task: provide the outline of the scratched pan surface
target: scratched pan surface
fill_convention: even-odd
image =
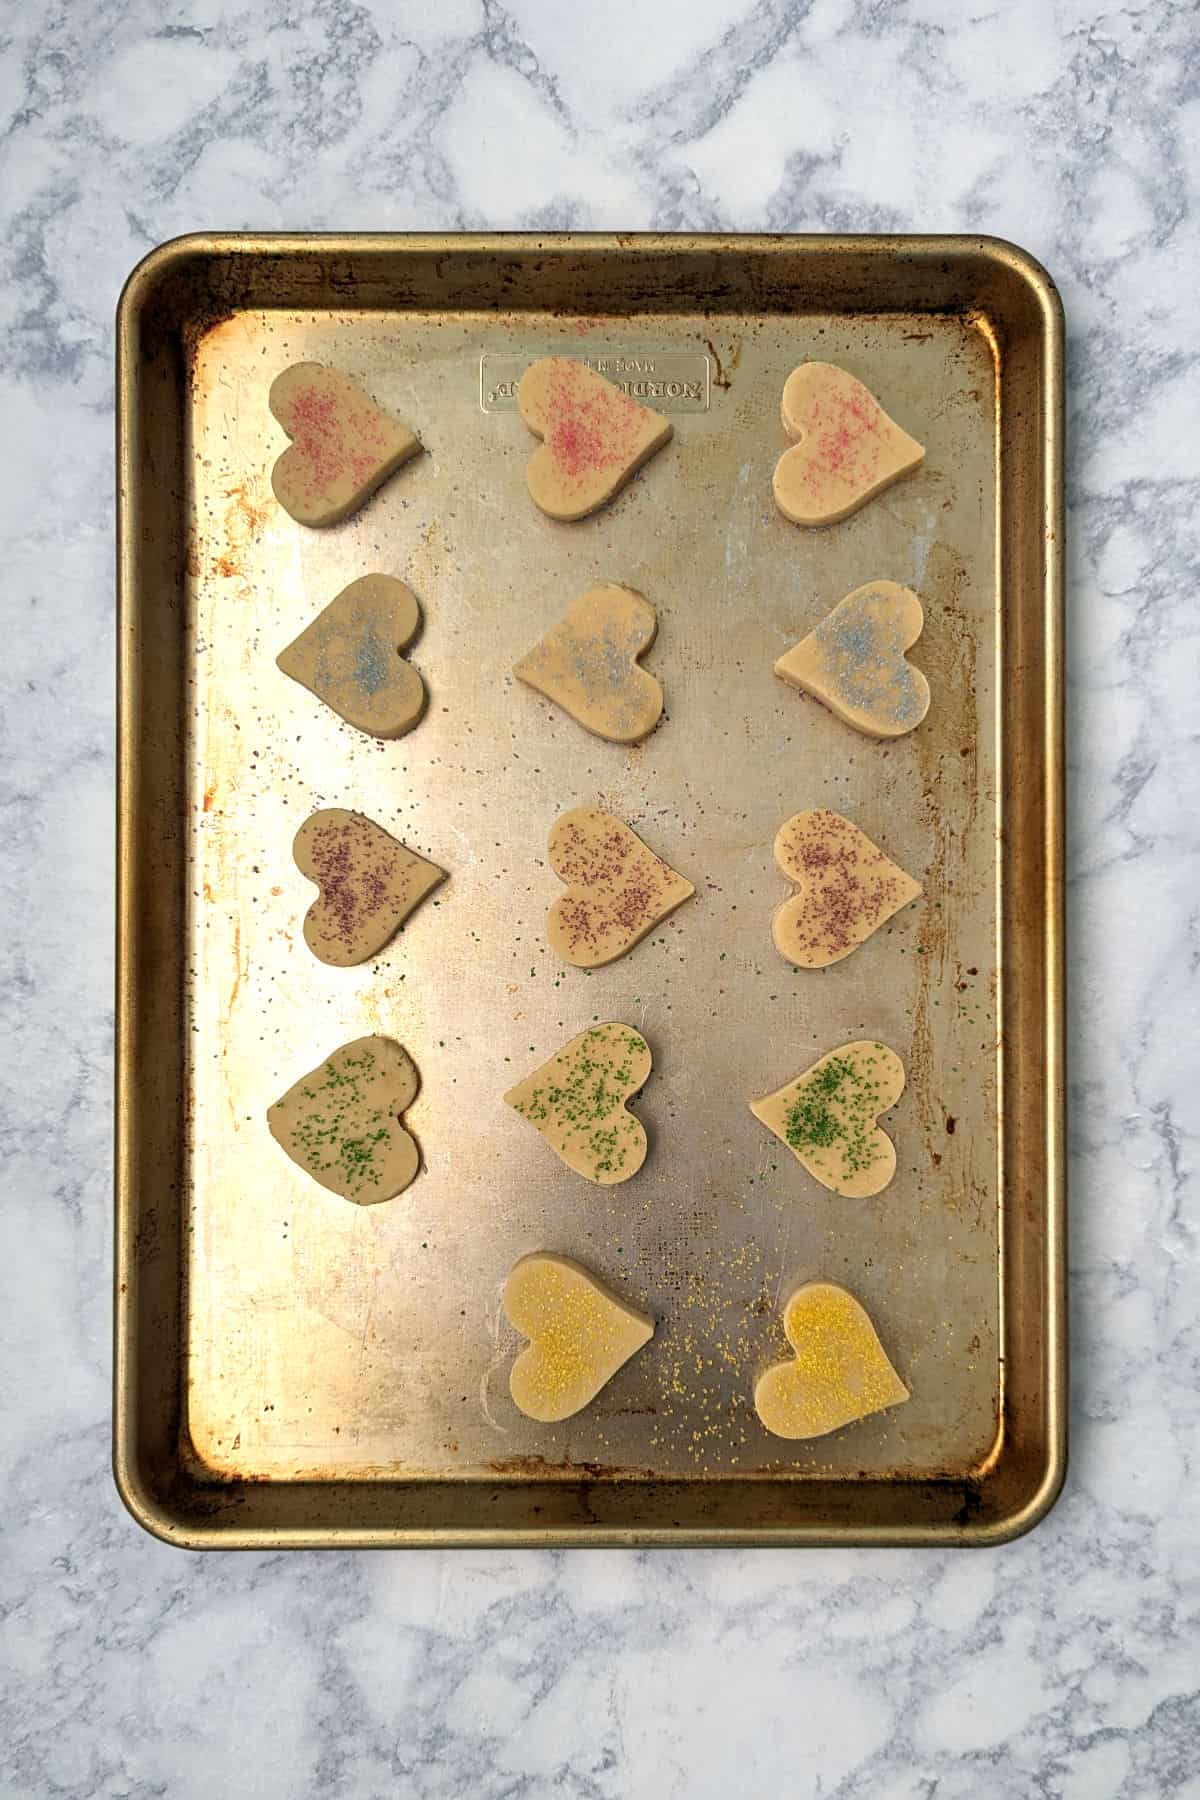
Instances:
[[[1063,1466],[1059,633],[1061,322],[1053,287],[1022,254],[990,240],[564,238],[192,238],[157,253],[131,279],[119,322],[122,655],[116,1439],[117,1481],[141,1522],[172,1540],[194,1544],[996,1540],[1031,1525],[1055,1497]],[[422,1149],[421,1175],[394,1203],[357,1210],[307,1180],[269,1137],[266,1107],[325,1053],[370,1030],[397,1038],[418,1064],[422,1090],[406,1118]],[[592,357],[672,414],[676,437],[609,508],[573,526],[542,517],[523,486],[532,443],[511,393],[527,360],[553,350]],[[539,1247],[575,1255],[656,1316],[657,1336],[578,1418],[547,1428],[516,1413],[506,1383],[517,1340],[500,1315],[499,1291],[515,1258]],[[804,532],[778,514],[771,497],[783,379],[805,357],[833,360],[860,376],[928,450],[921,469],[837,527]],[[275,504],[268,474],[286,441],[266,408],[273,375],[309,357],[348,371],[420,434],[427,451],[341,527],[306,531]],[[878,576],[912,585],[924,599],[926,628],[914,653],[934,691],[927,721],[893,744],[870,742],[772,677],[772,662],[849,589]],[[410,655],[430,690],[427,716],[408,737],[383,745],[353,731],[275,668],[275,655],[347,581],[376,569],[411,583],[425,619]],[[558,888],[544,845],[557,814],[580,802],[609,805],[697,886],[695,898],[624,960],[589,975],[558,964],[543,942],[542,919]],[[793,971],[772,949],[770,914],[788,890],[770,851],[780,821],[812,805],[843,810],[925,884],[925,894],[848,960],[823,973]],[[844,1282],[867,1306],[912,1401],[810,1445],[772,1440],[752,1411],[755,1376],[786,1353],[779,1309],[794,1285],[813,1276]],[[667,690],[666,718],[641,748],[605,745],[512,678],[511,665],[587,586],[612,579],[642,590],[660,618],[649,665]],[[885,1123],[898,1148],[897,1178],[874,1200],[846,1201],[816,1185],[750,1115],[748,1104],[842,1041],[865,1035],[900,1052],[909,1087]],[[609,1018],[644,1031],[655,1067],[637,1107],[652,1147],[636,1178],[605,1190],[572,1177],[500,1095],[587,1023]],[[299,930],[313,892],[291,861],[292,834],[316,806],[360,808],[450,873],[386,951],[355,970],[318,964]]]

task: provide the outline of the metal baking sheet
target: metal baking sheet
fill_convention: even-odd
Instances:
[[[116,1467],[122,1494],[150,1530],[190,1545],[997,1540],[1029,1526],[1053,1500],[1063,1472],[1060,591],[1061,316],[1049,279],[1012,246],[972,239],[570,238],[191,238],[162,248],[135,271],[121,304],[119,373],[121,708]],[[407,1119],[422,1148],[422,1174],[396,1202],[357,1210],[305,1180],[266,1132],[268,1104],[339,1043],[377,1029],[409,1049],[423,1084]],[[526,361],[557,349],[659,390],[675,440],[603,513],[569,526],[542,517],[523,486],[533,442],[509,397]],[[656,1316],[657,1336],[580,1416],[549,1428],[519,1416],[506,1391],[515,1339],[498,1301],[512,1261],[539,1247],[576,1255]],[[846,365],[928,446],[923,468],[838,527],[803,532],[778,514],[770,490],[784,377],[806,357]],[[305,531],[273,501],[268,473],[284,442],[265,399],[279,369],[310,357],[350,372],[418,431],[428,450],[341,527]],[[274,656],[348,580],[375,569],[401,575],[420,596],[425,626],[409,654],[429,687],[428,715],[409,737],[382,744],[353,731],[275,668]],[[772,677],[772,662],[851,588],[879,576],[913,585],[926,605],[916,659],[934,690],[927,721],[890,745],[869,741]],[[558,886],[544,855],[553,819],[580,802],[609,805],[696,885],[698,895],[620,963],[588,975],[557,963],[540,928]],[[823,973],[791,970],[772,949],[769,918],[788,890],[770,850],[782,819],[815,804],[841,809],[925,883],[925,895],[845,962]],[[867,1306],[913,1399],[830,1438],[793,1446],[768,1437],[752,1409],[756,1373],[785,1354],[780,1305],[803,1278],[844,1282]],[[511,666],[574,596],[601,579],[641,589],[660,618],[649,666],[666,687],[667,718],[640,748],[603,744],[512,678]],[[843,1040],[881,1038],[906,1062],[908,1091],[885,1122],[899,1149],[896,1180],[876,1199],[850,1202],[821,1190],[757,1123],[746,1105]],[[638,1177],[603,1191],[572,1177],[500,1095],[593,1019],[637,1025],[655,1066],[638,1106],[652,1149]],[[312,890],[291,861],[290,840],[312,808],[361,809],[451,876],[375,961],[346,971],[317,963],[299,933]]]

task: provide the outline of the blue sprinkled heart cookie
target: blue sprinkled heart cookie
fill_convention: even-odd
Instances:
[[[424,710],[427,695],[421,677],[402,656],[420,628],[421,615],[417,599],[404,582],[385,574],[369,574],[347,585],[276,659],[281,671],[305,686],[355,728],[379,738],[397,738],[413,728]]]
[[[775,663],[774,672],[787,683],[816,697],[838,716],[863,733],[878,738],[896,738],[914,729],[924,718],[930,705],[930,689],[924,673],[907,660],[905,652],[917,641],[924,623],[921,602],[913,591],[892,581],[875,581],[852,591],[804,638]]]

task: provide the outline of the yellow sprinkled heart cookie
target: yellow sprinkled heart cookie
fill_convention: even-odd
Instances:
[[[280,670],[306,687],[349,724],[376,737],[387,740],[406,734],[420,719],[426,700],[424,682],[402,654],[418,632],[421,614],[417,599],[405,583],[383,573],[361,577],[345,587],[276,659]]]
[[[773,1366],[758,1379],[754,1394],[755,1408],[764,1427],[778,1437],[795,1440],[818,1438],[870,1415],[907,1401],[911,1396],[887,1356],[867,1312],[847,1290],[828,1282],[811,1282],[800,1287],[790,1297],[784,1311],[785,1333],[795,1353],[794,1359]]]
[[[321,890],[304,919],[303,934],[312,954],[334,967],[360,964],[383,948],[423,897],[446,877],[445,871],[408,849],[372,820],[344,809],[325,809],[312,814],[297,833],[292,850],[298,869]]]
[[[851,1198],[869,1197],[882,1191],[892,1179],[897,1164],[894,1143],[877,1124],[878,1116],[897,1104],[905,1084],[904,1066],[895,1052],[875,1041],[854,1041],[833,1050],[783,1087],[751,1104],[751,1112],[788,1146],[809,1173],[830,1190]]]
[[[664,693],[658,681],[639,665],[638,658],[651,647],[658,629],[654,609],[642,595],[626,587],[608,584],[588,591],[571,604],[561,620],[513,667],[517,678],[555,702],[592,733],[613,742],[634,743],[647,736],[660,719]]]
[[[781,456],[772,479],[776,502],[787,518],[800,525],[822,525],[842,520],[923,461],[924,449],[889,417],[870,390],[844,370],[825,362],[806,362],[793,371],[784,386],[781,409],[783,426],[794,446]]]
[[[695,893],[694,887],[655,854],[619,817],[600,809],[581,807],[562,815],[551,830],[547,847],[551,867],[569,889],[552,904],[547,917],[547,941],[557,954],[576,967],[592,968],[613,962],[645,937],[659,922]]]
[[[814,696],[838,716],[863,733],[878,738],[896,738],[914,729],[924,719],[930,704],[930,689],[924,673],[907,660],[905,653],[917,640],[923,628],[923,609],[916,593],[892,581],[876,581],[858,588],[845,597],[815,629],[774,663],[774,673],[787,683]]]
[[[921,885],[894,863],[854,823],[828,808],[797,812],[779,828],[773,849],[778,866],[800,890],[777,907],[772,923],[772,938],[781,955],[800,968],[825,968],[846,958],[894,914],[922,893]]]
[[[579,361],[564,357],[548,357],[531,364],[518,384],[518,407],[526,426],[544,441],[528,464],[527,483],[532,499],[547,516],[564,521],[577,520],[595,511],[613,497],[672,435],[672,424]]]
[[[297,522],[314,527],[335,525],[359,507],[389,475],[423,448],[409,428],[382,410],[350,376],[316,363],[300,363],[287,368],[273,381],[267,401],[273,414],[293,442],[274,463],[271,480],[276,499]]]
[[[267,1115],[270,1132],[294,1162],[322,1186],[359,1205],[388,1201],[409,1186],[419,1169],[417,1143],[398,1120],[417,1095],[419,1080],[414,1064],[400,1045],[381,1036],[368,1036],[342,1046],[272,1105]]]
[[[592,1026],[572,1039],[554,1056],[504,1095],[505,1102],[531,1123],[568,1167],[600,1186],[624,1182],[639,1171],[647,1151],[646,1131],[628,1108],[626,1102],[641,1089],[651,1072],[652,1058],[643,1036],[624,1024],[609,1022]]]
[[[620,1298],[573,1259],[539,1251],[524,1257],[510,1271],[502,1302],[508,1320],[530,1343],[515,1359],[509,1380],[512,1397],[520,1412],[542,1423],[567,1419],[587,1406],[623,1365],[654,1336],[654,1320]]]

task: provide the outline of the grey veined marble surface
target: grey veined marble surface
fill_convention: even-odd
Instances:
[[[0,1145],[5,1165],[0,1293],[4,1502],[0,1557],[0,1789],[12,1796],[564,1796],[853,1795],[855,1800],[1200,1797],[1200,1433],[1197,1231],[1200,642],[1200,256],[1200,17],[1194,4],[1007,0],[508,0],[261,0],[9,0],[0,7],[0,505],[3,545]],[[1062,286],[1070,323],[1070,670],[1074,1460],[1065,1498],[1032,1537],[995,1553],[185,1555],[144,1537],[123,1513],[108,1476],[112,793],[112,315],[123,275],[159,239],[197,228],[502,226],[988,231],[1014,238],[1043,260]]]

